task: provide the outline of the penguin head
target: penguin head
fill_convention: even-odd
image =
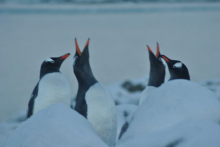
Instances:
[[[89,52],[88,47],[90,39],[88,39],[83,50],[83,51],[82,53],[78,45],[77,39],[75,39],[75,43],[76,49],[75,55],[73,59],[73,64],[74,72],[81,71],[84,67],[89,65]]]
[[[159,44],[157,42],[157,50],[155,56],[154,54],[150,47],[147,44],[147,48],[149,52],[150,68],[150,72],[148,86],[153,86],[158,87],[164,82],[165,74],[165,67],[162,61],[160,52],[159,48]]]
[[[41,73],[40,77],[41,77],[47,73],[54,72],[59,72],[61,65],[66,58],[69,57],[70,53],[68,53],[64,55],[59,57],[52,57],[48,58],[45,60],[44,61],[41,66]]]
[[[161,56],[159,48],[159,44],[157,42],[157,50],[155,56],[154,54],[150,47],[147,45],[147,48],[149,52],[149,57],[150,63],[152,66],[153,67],[160,68],[164,67],[164,65],[161,59]]]
[[[94,77],[90,66],[89,57],[89,50],[88,48],[90,39],[88,39],[82,52],[81,51],[78,44],[77,39],[75,39],[75,42],[76,50],[75,54],[73,58],[73,70],[76,77],[78,81],[82,82],[83,81],[87,81],[85,80],[89,81],[92,80],[93,82]]]
[[[190,76],[187,68],[185,64],[184,64],[180,61],[176,60],[172,60],[167,57],[168,56],[162,55],[160,56],[166,61],[170,74],[171,75],[170,80],[179,79],[183,79],[190,80]]]

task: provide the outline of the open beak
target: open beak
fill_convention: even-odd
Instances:
[[[147,44],[147,47],[148,51],[153,54],[156,58],[159,58],[160,56],[159,44],[157,42],[157,46],[156,55],[154,55],[153,51],[151,49]]]
[[[75,39],[75,43],[76,49],[76,53],[81,56],[82,53],[80,49],[76,38]],[[84,49],[88,47],[90,40],[90,38],[89,38],[86,43]]]
[[[70,53],[68,53],[60,57],[61,60],[64,60],[69,57]]]

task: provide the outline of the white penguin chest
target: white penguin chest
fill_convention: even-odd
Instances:
[[[34,103],[34,113],[35,113],[40,110],[45,108],[50,105],[54,103],[63,103],[69,106],[70,106],[70,89],[69,84],[66,79],[63,75],[62,73],[57,72],[55,73],[51,73],[44,76],[40,81],[38,87],[38,95]]]
[[[87,105],[87,118],[88,120],[91,124],[96,132],[104,142],[108,144],[109,146],[113,146],[116,138],[117,121],[116,114],[116,108],[113,99],[112,99],[110,94],[104,86],[98,83],[97,83],[91,87],[87,92],[85,98]]]

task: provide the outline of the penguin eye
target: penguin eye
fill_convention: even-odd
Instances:
[[[160,61],[162,61],[160,57],[157,59]]]

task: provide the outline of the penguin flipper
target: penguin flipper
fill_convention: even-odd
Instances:
[[[38,92],[38,82],[33,91],[30,99],[28,105],[27,118],[29,118],[33,113],[34,107],[34,103],[36,96],[37,98]]]

